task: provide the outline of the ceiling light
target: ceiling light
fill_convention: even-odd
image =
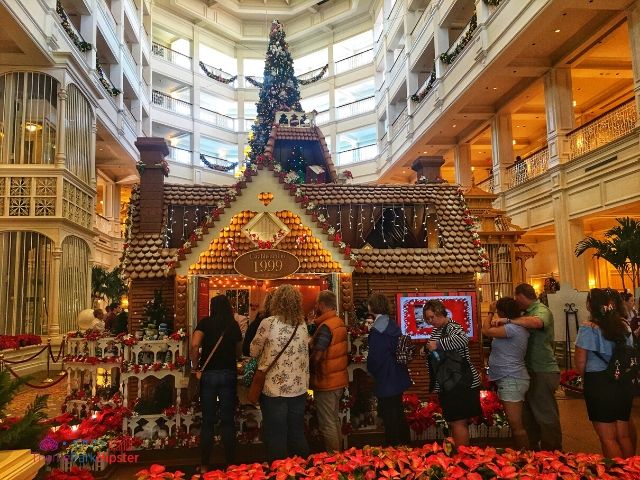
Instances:
[[[493,90],[497,90],[497,87],[493,87]]]
[[[42,126],[36,123],[28,122],[26,123],[25,124],[25,130],[26,130],[31,133],[36,131],[37,130],[42,128]]]
[[[452,126],[453,128],[457,128],[455,127],[458,125],[454,124]]]
[[[406,171],[404,170],[401,172],[404,174],[406,174]]]
[[[423,151],[423,154],[427,154],[427,151]]]
[[[516,141],[514,138],[512,141],[513,146],[514,145],[516,145]]]
[[[560,31],[560,29],[556,29],[555,32],[555,33],[559,33]]]
[[[574,99],[572,103],[573,107],[576,107],[577,105],[576,99],[575,101]]]

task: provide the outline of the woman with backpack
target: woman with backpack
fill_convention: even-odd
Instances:
[[[620,300],[619,293],[611,289],[590,289],[587,299],[587,308],[591,315],[591,321],[580,326],[575,343],[575,362],[577,372],[584,377],[584,394],[588,415],[600,440],[603,455],[608,458],[620,457],[625,458],[635,455],[635,430],[630,421],[632,402],[632,388],[630,370],[629,354],[633,352],[633,340],[626,322],[617,307]]]
[[[427,343],[429,368],[431,383],[431,390],[438,393],[439,398],[445,419],[451,427],[454,441],[456,445],[469,445],[469,435],[468,422],[470,418],[483,415],[480,403],[480,378],[478,373],[472,365],[468,346],[469,338],[460,325],[450,319],[443,303],[438,300],[430,300],[425,303],[423,310],[423,315],[425,322],[433,326],[431,337]]]
[[[525,357],[527,350],[529,332],[525,327],[517,325],[510,321],[521,316],[521,311],[516,301],[510,297],[503,297],[492,304],[482,327],[483,336],[492,338],[491,351],[488,364],[489,368],[489,379],[497,384],[499,397],[503,404],[512,433],[516,448],[520,449],[529,447],[528,437],[523,422],[523,406],[530,382],[530,377],[525,364]],[[494,315],[502,319],[506,319],[506,323],[498,326],[491,326]]]
[[[374,393],[378,401],[377,406],[378,416],[382,418],[385,430],[385,446],[394,446],[409,443],[409,430],[404,413],[402,398],[404,392],[411,384],[407,366],[398,362],[396,356],[398,341],[401,335],[401,331],[398,325],[389,318],[390,309],[388,300],[383,294],[375,293],[368,298],[368,310],[375,318],[370,330],[368,341],[367,371],[374,377]]]

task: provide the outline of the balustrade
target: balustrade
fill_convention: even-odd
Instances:
[[[152,103],[157,106],[182,115],[191,116],[192,108],[192,104],[183,100],[174,98],[167,94],[153,89],[152,94]]]
[[[370,96],[350,103],[339,106],[336,109],[336,119],[342,119],[361,114],[366,113],[372,112],[375,107],[375,96]]]
[[[572,160],[591,151],[596,149],[632,132],[636,127],[638,120],[638,114],[634,101],[631,100],[594,119],[569,133],[568,138],[570,147],[569,158]]]
[[[393,139],[407,123],[409,118],[406,106],[403,109],[393,121],[391,125],[391,135]]]
[[[201,107],[200,117],[203,121],[234,132],[235,119],[226,115],[208,109],[203,107]]]
[[[364,51],[334,62],[334,70],[335,74],[338,74],[361,67],[361,66],[368,65],[373,61],[374,55],[373,48]]]
[[[481,189],[487,192],[491,193],[495,193],[495,181],[493,175],[489,175],[488,177],[477,184],[476,186]]]
[[[548,167],[549,155],[548,147],[545,147],[535,152],[519,161],[517,161],[507,169],[507,182],[508,188],[513,188],[547,171]]]
[[[192,151],[187,149],[182,148],[173,146],[169,146],[169,159],[178,163],[189,164],[191,163],[192,155]]]
[[[364,161],[371,160],[377,156],[378,152],[377,144],[371,144],[336,153],[337,165],[342,165]]]
[[[192,58],[189,56],[171,49],[172,48],[167,47],[153,41],[152,46],[152,53],[157,56],[169,62],[179,66],[187,69],[191,69],[192,63]]]

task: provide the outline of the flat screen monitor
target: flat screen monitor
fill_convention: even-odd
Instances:
[[[451,294],[445,293],[427,293],[408,296],[404,294],[397,294],[397,317],[402,333],[409,336],[415,341],[426,341],[431,337],[432,326],[423,321],[423,309],[426,301],[436,299],[442,301],[448,313],[448,317],[460,325],[470,338],[475,339],[477,334],[474,322],[476,305],[476,292],[456,292]]]

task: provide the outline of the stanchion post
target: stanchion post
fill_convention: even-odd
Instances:
[[[52,383],[55,381],[51,378],[50,373],[50,356],[52,355],[51,348],[51,339],[50,336],[47,340],[47,352],[46,356],[47,360],[47,378],[43,380],[42,384],[43,383]]]
[[[0,353],[0,372],[4,371],[4,354],[2,353]]]
[[[66,338],[63,338],[58,356],[58,361],[61,357],[62,358],[61,367],[61,369],[58,375],[63,377],[66,373],[64,367],[64,354],[63,350],[65,347]]]

